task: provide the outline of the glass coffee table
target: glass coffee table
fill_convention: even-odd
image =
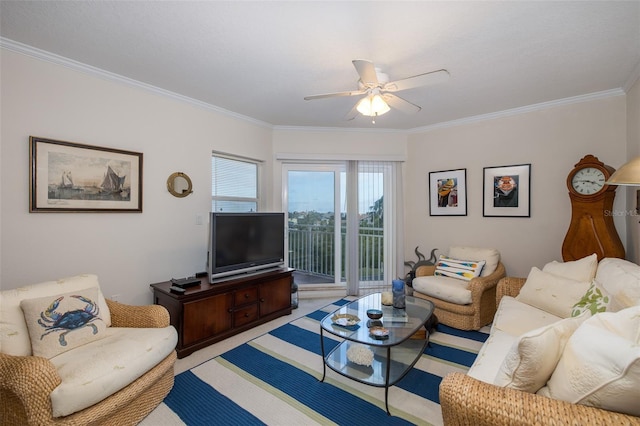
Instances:
[[[423,353],[428,343],[428,331],[426,331],[423,338],[413,336],[422,328],[433,313],[434,305],[429,301],[410,296],[406,296],[406,309],[396,309],[381,304],[381,292],[365,296],[345,305],[323,318],[320,331],[322,356],[324,360],[322,382],[325,378],[327,366],[339,374],[368,385],[385,388],[385,407],[388,415],[388,388],[401,380],[415,364]],[[360,364],[349,359],[347,353],[354,345],[358,347],[350,352],[360,351],[364,348],[370,350],[373,354],[371,365],[361,365],[362,361],[356,358]],[[372,329],[379,334],[371,334],[367,314],[368,309],[383,310],[383,317],[379,320],[382,324],[372,323],[382,327]],[[325,356],[324,340],[324,331],[344,339]],[[360,321],[349,326],[354,316]]]

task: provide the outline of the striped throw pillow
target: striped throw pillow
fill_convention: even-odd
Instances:
[[[434,275],[450,277],[467,281],[479,276],[486,262],[485,260],[477,261],[471,261],[455,259],[442,255],[441,254],[438,261],[436,264]]]

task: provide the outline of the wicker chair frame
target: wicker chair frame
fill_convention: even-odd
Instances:
[[[176,360],[176,352],[174,351],[153,368],[129,385],[100,402],[83,410],[64,417],[53,418],[50,396],[52,390],[62,382],[54,366],[48,359],[35,356],[13,356],[0,353],[0,425],[135,425],[150,413],[168,394],[174,383],[174,364]],[[169,315],[165,308],[158,305],[140,306],[132,306],[106,300],[111,312],[112,327],[133,327],[144,328],[165,327],[169,325]]]
[[[471,290],[472,304],[460,305],[445,301],[419,292],[414,289],[413,296],[429,300],[435,304],[435,313],[440,323],[462,330],[477,330],[493,321],[497,309],[496,300],[496,289],[498,281],[507,275],[503,264],[499,262],[494,272],[486,277],[478,277],[469,281],[469,289]],[[433,275],[436,266],[429,265],[421,266],[416,269],[416,277],[423,276]]]

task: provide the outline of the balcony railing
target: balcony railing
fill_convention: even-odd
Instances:
[[[341,281],[344,281],[346,264],[345,258],[346,248],[346,229],[342,227],[340,235],[340,242],[341,264],[340,271],[336,271],[335,252],[336,241],[333,227],[329,225],[309,225],[289,224],[289,266],[304,274],[326,279],[326,282],[334,282],[337,273]],[[359,227],[359,255],[360,281],[372,284],[384,281],[384,236],[382,228],[366,227]]]

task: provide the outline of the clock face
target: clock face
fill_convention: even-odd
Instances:
[[[604,174],[600,169],[592,167],[587,167],[577,171],[573,177],[572,176],[571,184],[573,188],[578,194],[585,195],[592,195],[600,191],[604,187],[606,179]]]

